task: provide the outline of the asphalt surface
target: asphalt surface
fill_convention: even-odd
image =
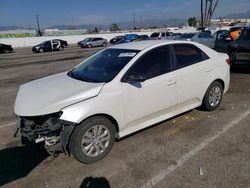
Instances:
[[[76,65],[89,56],[102,48],[82,49],[75,46],[71,46],[63,51],[38,54],[33,54],[30,49],[17,49],[15,53],[5,54],[0,54],[0,186],[7,187],[54,187],[88,187],[117,188],[157,187],[167,187],[172,188],[181,187],[250,187],[250,69],[235,69],[231,74],[231,83],[229,91],[225,95],[219,108],[212,112],[205,112],[198,109],[193,110],[153,126],[116,142],[110,154],[102,160],[96,163],[87,165],[78,163],[74,158],[61,154],[57,157],[48,156],[42,149],[33,149],[20,144],[19,138],[13,138],[16,120],[12,110],[19,85],[32,80],[56,73],[68,70]]]

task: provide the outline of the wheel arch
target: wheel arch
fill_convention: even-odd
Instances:
[[[115,128],[115,137],[118,138],[119,133],[119,129],[118,122],[114,117],[108,114],[102,113],[98,113],[100,114],[95,114],[87,117],[82,120],[79,124],[80,124],[88,119],[95,117],[99,117],[101,116],[106,118],[110,120],[114,126]]]

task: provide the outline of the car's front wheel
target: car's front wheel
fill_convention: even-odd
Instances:
[[[203,99],[202,107],[206,110],[208,111],[212,111],[216,109],[220,104],[222,100],[223,94],[223,88],[220,82],[218,81],[216,81],[212,83],[208,88]]]
[[[113,124],[110,120],[106,118],[101,116],[96,116],[98,117],[93,117],[86,120],[76,127],[71,137],[69,145],[69,149],[72,154],[76,160],[82,163],[90,163],[95,162],[102,159],[103,158],[109,153],[113,145],[115,138],[115,128]]]
[[[41,47],[39,50],[40,53],[43,53],[44,51]]]

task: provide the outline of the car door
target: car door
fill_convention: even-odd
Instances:
[[[197,106],[202,101],[203,95],[211,81],[210,78],[213,73],[213,69],[209,58],[202,50],[192,44],[173,44],[172,48],[175,61],[174,68],[177,76],[178,90],[178,99],[179,103],[182,108],[187,108],[191,109]]]
[[[97,38],[94,38],[91,43],[92,46],[94,47],[98,46],[97,43]]]
[[[123,101],[124,107],[124,118],[127,125],[132,127],[136,125],[144,123],[150,120],[161,116],[167,113],[171,113],[171,109],[176,105],[177,101],[177,84],[175,75],[172,71],[172,61],[169,50],[168,46],[163,46],[152,50],[143,55],[127,72],[124,77],[124,78],[128,77],[133,74],[138,74],[145,75],[146,80],[143,82],[134,82],[130,83],[126,82],[122,82]]]
[[[225,30],[220,30],[216,32],[215,35],[215,40],[214,49],[219,52],[227,52],[227,48],[229,43],[233,41],[232,40],[230,36],[229,31]]]

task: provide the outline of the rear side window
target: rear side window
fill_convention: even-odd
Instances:
[[[159,47],[150,51],[141,57],[132,67],[126,74],[127,75],[133,74],[137,74],[139,73],[145,75],[147,79],[153,78],[158,76],[162,75],[171,71],[171,60],[168,46],[162,46],[164,47]]]
[[[159,34],[161,33],[152,33],[150,37],[159,37]]]
[[[176,60],[176,69],[178,69],[195,64],[196,63],[203,61],[210,58],[202,51],[202,50],[195,46],[190,44],[175,44],[174,46],[173,44],[173,49]]]

